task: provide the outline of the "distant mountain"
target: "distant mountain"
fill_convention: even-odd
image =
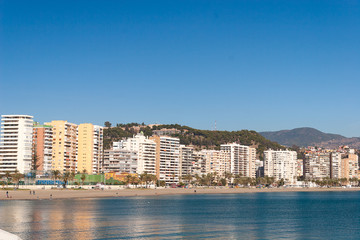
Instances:
[[[260,132],[261,135],[270,140],[277,142],[282,145],[289,146],[296,145],[302,147],[311,146],[315,146],[332,148],[336,148],[342,145],[348,145],[353,148],[360,148],[360,138],[347,138],[343,136],[337,134],[333,134],[325,133],[313,128],[303,127],[305,128],[297,128],[290,130],[285,130],[269,132]]]

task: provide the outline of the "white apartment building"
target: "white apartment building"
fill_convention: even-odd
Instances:
[[[333,178],[341,178],[341,168],[342,154],[339,152],[332,152],[330,156],[330,177]]]
[[[164,136],[153,136],[150,138],[156,142],[156,159],[157,167],[156,165],[157,172],[157,176],[160,181],[164,181],[168,184],[177,183],[179,182],[180,168],[180,142],[179,138],[170,137]]]
[[[230,172],[233,174],[238,174],[245,177],[256,177],[256,167],[255,163],[256,159],[256,149],[251,147],[242,145],[235,143],[231,143],[229,144],[224,144],[220,146],[220,149],[225,152],[229,154],[230,154]]]
[[[224,177],[226,172],[231,172],[231,153],[223,150],[201,150],[201,152],[204,156],[205,160],[205,173],[217,173],[218,176],[223,177]]]
[[[137,156],[137,152],[136,152],[123,149],[121,150],[105,150],[104,152],[104,156],[103,171],[106,173],[112,172],[127,173],[137,173],[138,160]]]
[[[131,151],[137,152],[137,172],[135,173],[141,174],[145,172],[151,174],[156,175],[156,142],[145,137],[143,133],[139,133],[132,138],[129,138],[123,141],[119,142],[113,142],[113,149],[125,149]]]
[[[193,174],[194,156],[194,150],[192,147],[188,147],[184,145],[180,145],[180,176],[191,175]]]
[[[200,176],[204,174],[206,174],[206,154],[201,151],[194,151],[193,154],[193,158],[191,175],[195,175],[196,174]]]
[[[297,179],[297,169],[296,171],[297,163],[297,153],[294,151],[279,151],[269,150],[264,152],[264,176],[273,177],[277,180],[284,179],[286,183],[295,183]]]
[[[32,156],[32,140],[33,116],[25,115],[2,115],[1,124],[0,147],[0,174],[3,174],[8,171],[13,172],[17,170],[21,173],[25,173],[31,170]]]

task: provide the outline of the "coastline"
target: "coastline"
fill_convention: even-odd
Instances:
[[[47,200],[83,198],[108,198],[125,197],[148,196],[177,195],[202,194],[232,194],[255,193],[264,193],[287,192],[327,192],[331,191],[336,192],[347,192],[360,191],[360,188],[272,188],[268,189],[248,188],[193,188],[189,189],[177,188],[165,188],[161,189],[122,189],[100,190],[84,190],[62,189],[63,190],[51,189],[47,190],[39,189],[35,189],[35,195],[30,194],[30,190],[8,190],[9,198],[6,197],[6,190],[0,190],[0,200]]]

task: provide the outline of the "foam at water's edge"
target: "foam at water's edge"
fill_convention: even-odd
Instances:
[[[21,238],[15,235],[0,229],[0,240],[22,240]]]

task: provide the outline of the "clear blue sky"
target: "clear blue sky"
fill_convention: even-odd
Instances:
[[[288,129],[305,126],[314,127],[326,132],[338,133],[347,136],[360,136],[359,90],[360,86],[360,1],[304,1],[229,1],[184,1],[32,1],[0,0],[0,114],[31,114],[40,122],[61,119],[76,123],[89,122],[102,125],[107,120],[113,123],[141,122],[150,123],[177,123],[203,129],[213,129],[215,119],[219,130],[251,129],[258,131]]]

